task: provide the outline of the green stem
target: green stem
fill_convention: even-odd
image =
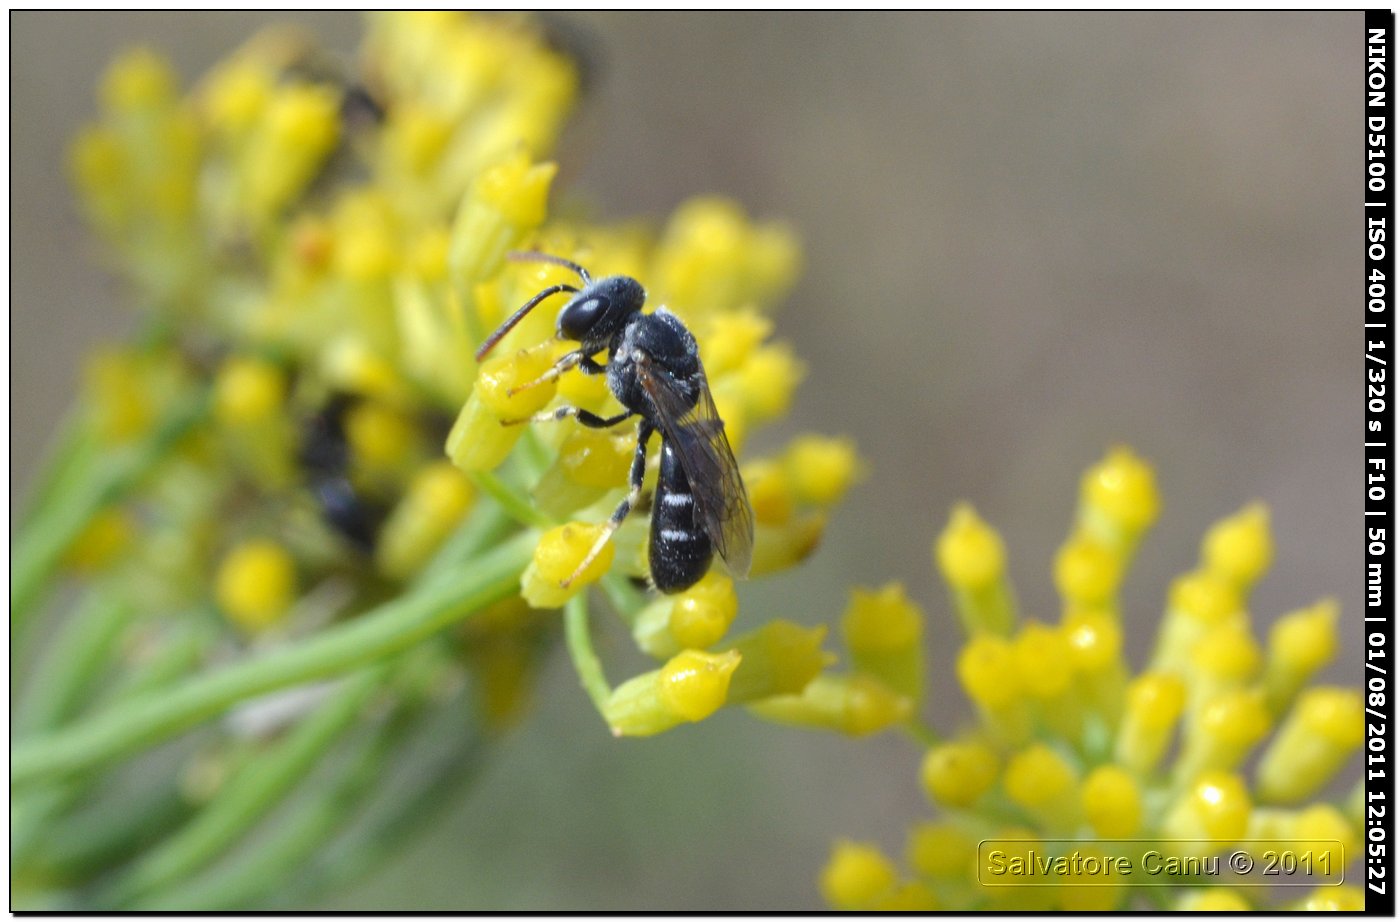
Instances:
[[[34,480],[28,489],[19,521],[25,526],[58,496],[65,492],[65,487],[81,481],[97,453],[97,445],[87,421],[75,407],[69,410],[59,431],[46,449]]]
[[[198,910],[248,909],[268,893],[280,887],[292,875],[300,876],[309,857],[320,851],[337,828],[344,824],[366,791],[385,774],[385,761],[400,741],[399,733],[374,727],[351,758],[338,764],[335,773],[307,797],[290,806],[275,830],[227,866],[219,866],[196,877],[142,897],[137,907],[141,910],[161,909]]]
[[[495,474],[487,471],[479,471],[471,474],[471,478],[480,490],[490,495],[506,513],[524,526],[546,529],[552,527],[555,523],[534,507],[530,500]]]
[[[901,729],[916,743],[922,747],[926,748],[938,745],[942,740],[938,732],[917,718],[912,718],[901,725]]]
[[[37,732],[72,716],[103,674],[110,651],[123,630],[130,622],[135,610],[126,599],[108,587],[98,586],[90,591],[45,650],[34,672],[35,677],[18,703],[15,715],[15,729],[22,734]]]
[[[589,631],[586,593],[580,593],[566,603],[564,618],[567,647],[581,684],[593,702],[600,715],[605,715],[605,709],[612,691],[605,677],[601,663],[593,648]]]
[[[634,586],[625,575],[615,572],[608,572],[601,581],[602,588],[621,619],[629,626],[634,626],[638,614],[650,601],[645,593]]]
[[[480,504],[459,527],[443,543],[423,569],[417,580],[423,584],[458,569],[470,558],[480,553],[487,547],[503,539],[514,523],[497,504]]]
[[[518,591],[519,574],[530,558],[538,536],[526,531],[454,573],[296,644],[191,679],[175,687],[115,705],[84,720],[36,739],[20,740],[11,749],[11,788],[72,775],[102,766],[143,747],[159,742],[222,712],[238,702],[272,690],[351,671],[403,649],[491,603]]]
[[[483,764],[484,739],[479,733],[470,732],[438,761],[428,778],[409,787],[379,810],[380,816],[350,836],[339,838],[316,856],[313,866],[298,874],[289,894],[277,902],[290,908],[308,902],[316,893],[324,893],[343,882],[369,874],[384,857],[392,855],[407,835],[421,833],[425,824],[451,813],[452,796],[467,790],[466,784]],[[429,725],[424,731],[432,733],[436,726]]]
[[[100,901],[103,906],[119,906],[190,875],[219,856],[270,810],[312,767],[360,715],[365,704],[381,686],[387,669],[381,664],[356,674],[334,689],[320,708],[303,719],[269,751],[252,760],[187,824],[139,862],[106,899]]]
[[[144,442],[127,450],[100,457],[92,470],[61,492],[55,492],[16,536],[11,558],[11,625],[22,626],[42,593],[48,578],[74,540],[98,511],[134,487],[145,474],[161,460],[186,432],[202,418],[207,408],[207,394],[183,401]]]

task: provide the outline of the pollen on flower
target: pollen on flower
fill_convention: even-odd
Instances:
[[[295,563],[286,549],[271,540],[259,539],[240,544],[224,557],[215,575],[215,597],[220,607],[235,624],[249,631],[258,631],[271,626],[281,620],[295,599],[296,585]]]

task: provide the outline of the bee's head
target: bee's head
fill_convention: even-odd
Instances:
[[[561,338],[582,342],[607,340],[626,323],[627,318],[639,312],[645,301],[645,291],[635,279],[627,276],[609,276],[592,282],[572,297],[558,315],[557,332]]]

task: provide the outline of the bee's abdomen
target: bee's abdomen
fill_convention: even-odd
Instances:
[[[694,499],[690,484],[669,444],[663,443],[660,470],[653,508],[650,544],[650,571],[657,589],[665,593],[679,592],[695,584],[707,571],[713,555],[711,538],[696,519]]]

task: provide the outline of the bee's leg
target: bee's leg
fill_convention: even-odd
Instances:
[[[508,397],[523,391],[554,380],[573,367],[581,365],[587,374],[598,374],[592,368],[605,368],[596,362],[582,350],[574,350],[560,357],[550,369],[534,380],[510,388],[505,392]]]
[[[647,446],[654,428],[644,418],[638,426],[638,443],[629,474],[629,492],[612,514],[592,547],[572,574],[560,584],[562,588],[568,588],[587,568],[597,557],[640,499],[646,467]]]
[[[568,406],[562,406],[553,410],[545,411],[530,417],[500,421],[502,426],[515,425],[531,422],[541,422],[558,421],[572,417],[577,418],[581,424],[590,428],[609,428],[635,415],[633,411],[626,411],[615,416],[605,418],[579,408]]]

